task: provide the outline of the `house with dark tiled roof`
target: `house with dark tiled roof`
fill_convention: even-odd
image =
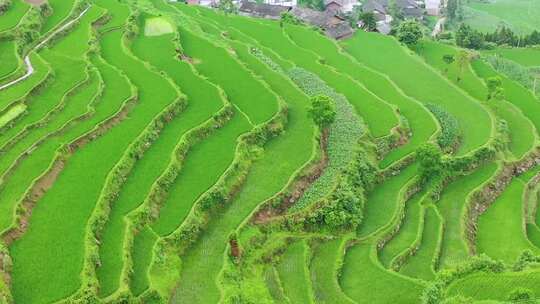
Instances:
[[[393,19],[390,13],[390,0],[369,0],[362,5],[362,12],[372,12],[375,16],[377,23],[377,31],[383,34],[389,34],[391,30],[391,23]],[[425,11],[416,1],[412,0],[395,0],[396,5],[406,19],[413,19],[420,20],[424,18]]]
[[[290,11],[294,16],[305,23],[321,28],[327,36],[336,39],[343,39],[352,36],[354,31],[345,18],[341,17],[340,13],[333,10],[327,10],[323,12],[303,7],[297,6]]]
[[[259,3],[253,2],[243,1],[240,6],[239,11],[240,14],[250,16],[271,19],[280,19],[282,13],[287,12],[292,8],[288,6],[265,4],[267,3]]]
[[[416,1],[412,0],[395,0],[396,5],[402,12],[406,19],[422,19],[424,15],[425,11]],[[369,0],[363,4],[362,9],[365,12],[373,12],[376,14],[380,14],[389,15],[390,0]]]

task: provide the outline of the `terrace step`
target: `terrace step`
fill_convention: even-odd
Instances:
[[[122,252],[126,229],[124,218],[144,201],[156,179],[167,169],[168,159],[175,159],[175,147],[187,131],[201,124],[219,110],[223,105],[222,97],[216,88],[195,74],[188,63],[174,60],[169,54],[175,52],[171,35],[151,37],[141,35],[131,44],[135,54],[172,78],[187,96],[188,105],[179,118],[172,121],[162,133],[161,137],[137,164],[127,181],[113,206],[109,221],[104,231],[100,253],[103,264],[98,270],[98,277],[101,283],[100,296],[108,296],[119,287],[120,275],[123,263]],[[190,151],[182,165],[180,178],[183,182],[175,181],[169,192],[167,201],[160,203],[177,215],[182,209],[184,216],[190,209],[190,203],[215,182],[231,161],[236,139],[240,134],[248,130],[248,125],[238,114],[223,130],[219,130]],[[146,273],[150,264],[150,259],[135,260],[135,273],[134,278],[143,280],[147,277]],[[136,241],[133,250],[134,254],[142,255],[151,253],[156,238],[151,241],[143,242]],[[148,282],[136,283],[135,293],[139,294],[147,288]],[[173,216],[168,219],[174,223],[168,234],[176,228],[182,217]],[[217,151],[222,151],[219,156],[214,156],[215,163],[207,163],[207,159]],[[186,171],[201,175],[198,179],[191,175],[188,181],[184,176]],[[208,165],[207,170],[201,171],[197,169],[203,164]],[[191,184],[184,188],[185,181]],[[168,211],[163,216],[170,216]],[[163,160],[167,152],[169,156]],[[155,56],[161,54],[160,58]],[[197,191],[199,186],[203,187]]]
[[[315,303],[334,303],[353,304],[355,302],[348,298],[342,291],[338,283],[338,274],[339,262],[342,258],[343,252],[342,252],[345,239],[337,238],[336,239],[327,241],[324,240],[312,242],[311,251],[312,252],[309,267],[311,275],[311,280],[313,288],[314,300]]]
[[[386,270],[376,261],[374,244],[368,242],[363,242],[351,245],[346,252],[340,280],[340,284],[345,294],[358,303],[416,303],[420,296],[424,287],[422,283],[398,274]],[[399,293],[393,292],[399,289]]]
[[[442,219],[436,207],[432,205],[424,206],[422,214],[423,218],[420,223],[417,239],[413,245],[412,252],[412,256],[408,257],[400,269],[400,273],[412,277],[429,281],[435,278],[435,270],[437,266],[440,250],[441,237],[443,232]]]
[[[405,203],[405,215],[398,231],[389,242],[388,241],[379,253],[379,258],[381,262],[386,268],[390,268],[392,265],[392,261],[401,253],[408,249],[414,242],[417,236],[421,213],[421,201],[423,200],[425,193],[417,193]]]
[[[478,224],[477,243],[478,253],[484,253],[493,258],[509,263],[514,262],[523,250],[530,249],[537,254],[540,253],[540,250],[533,246],[527,238],[524,227],[523,204],[522,199],[526,184],[523,179],[530,179],[533,174],[540,171],[540,166],[530,170],[526,173],[526,177],[521,176],[514,178],[505,190],[479,218]],[[503,221],[499,220],[502,218],[506,219]]]
[[[406,94],[420,101],[424,104],[432,103],[442,107],[456,118],[463,130],[467,130],[467,134],[464,134],[462,144],[456,154],[464,155],[486,144],[490,139],[492,131],[493,119],[487,110],[473,98],[449,81],[415,55],[411,55],[409,50],[399,44],[394,38],[367,32],[359,31],[354,37],[342,42],[345,51],[352,55],[355,59],[371,68],[389,76]],[[415,71],[413,78],[408,71]],[[485,126],[485,128],[474,128],[479,125]],[[381,56],[381,50],[385,51],[385,56]],[[364,43],[368,38],[370,43]],[[419,87],[418,82],[424,84]]]
[[[305,240],[298,240],[289,245],[276,268],[278,271],[279,275],[285,294],[291,303],[313,303],[311,282],[308,269],[307,258],[309,248]]]
[[[402,192],[406,187],[409,181],[414,177],[417,172],[417,165],[415,164],[409,166],[401,171],[400,173],[387,179],[384,183],[377,185],[374,190],[367,195],[367,201],[364,207],[364,218],[358,229],[358,237],[363,238],[372,235],[391,222],[402,201]]]
[[[446,186],[441,195],[440,199],[436,204],[444,221],[444,232],[441,247],[441,254],[440,267],[445,268],[464,260],[469,256],[468,250],[464,238],[465,232],[464,219],[465,209],[471,194],[479,187],[490,180],[496,174],[498,166],[495,162],[482,167],[470,174],[459,178]]]

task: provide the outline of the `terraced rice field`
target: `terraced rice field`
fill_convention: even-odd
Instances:
[[[519,287],[540,297],[540,215],[538,208],[540,102],[530,90],[499,72],[480,56],[462,67],[442,61],[445,54],[456,54],[461,50],[426,39],[411,50],[392,37],[359,31],[351,38],[335,42],[309,26],[242,16],[166,0],[69,0],[51,0],[41,6],[13,0],[0,20],[0,304],[95,303],[448,303],[455,297],[462,297],[471,303],[503,303]],[[320,94],[329,97],[334,119],[327,124],[316,124],[311,109]],[[537,66],[534,48],[518,51],[495,50],[523,66]],[[487,100],[489,78],[499,76],[505,95],[501,100]],[[30,41],[18,40],[16,35],[32,22],[36,24]]]
[[[498,0],[492,2],[472,1],[466,5],[465,9],[466,17],[465,22],[482,31],[494,31],[499,25],[504,25],[519,33],[528,33],[534,30],[540,30],[540,21],[537,17],[540,12],[540,5],[537,1],[517,0]]]

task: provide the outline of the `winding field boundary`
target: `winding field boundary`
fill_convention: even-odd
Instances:
[[[0,86],[0,91],[7,88],[12,86],[24,80],[32,75],[35,71],[33,66],[30,60],[30,54],[37,51],[51,39],[56,35],[70,26],[74,23],[81,19],[84,15],[91,7],[90,5],[82,11],[77,17],[63,25],[52,33],[37,45],[31,50],[28,53],[24,58],[24,62],[26,66],[27,72],[20,77],[10,82]]]

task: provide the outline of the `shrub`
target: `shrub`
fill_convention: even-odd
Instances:
[[[280,26],[282,26],[287,23],[289,24],[293,24],[297,25],[302,24],[302,21],[299,19],[294,15],[289,12],[282,12],[280,16]]]
[[[11,4],[11,0],[0,0],[0,15],[4,14],[9,8]]]
[[[397,30],[397,37],[399,41],[409,46],[412,46],[417,44],[419,40],[423,37],[423,33],[421,27],[419,23],[413,20],[409,20],[402,22],[399,26]]]
[[[487,83],[488,93],[487,99],[488,101],[493,100],[503,100],[504,98],[504,90],[502,87],[502,81],[500,77],[496,76],[495,77],[491,77],[487,79]]]
[[[426,179],[431,178],[436,176],[440,176],[444,167],[442,160],[442,154],[439,148],[434,145],[429,143],[426,143],[419,147],[416,153],[418,161],[420,165],[420,176]]]
[[[533,292],[529,289],[523,288],[515,288],[509,295],[507,299],[513,303],[536,303]]]
[[[461,136],[458,122],[456,118],[449,113],[443,108],[437,105],[433,104],[426,104],[427,108],[431,111],[438,121],[441,127],[441,132],[438,137],[437,140],[438,145],[445,151],[452,148],[458,144]]]
[[[311,98],[311,106],[308,110],[309,115],[318,126],[322,129],[326,128],[335,121],[336,115],[335,107],[334,102],[332,98],[326,95],[318,95]]]

